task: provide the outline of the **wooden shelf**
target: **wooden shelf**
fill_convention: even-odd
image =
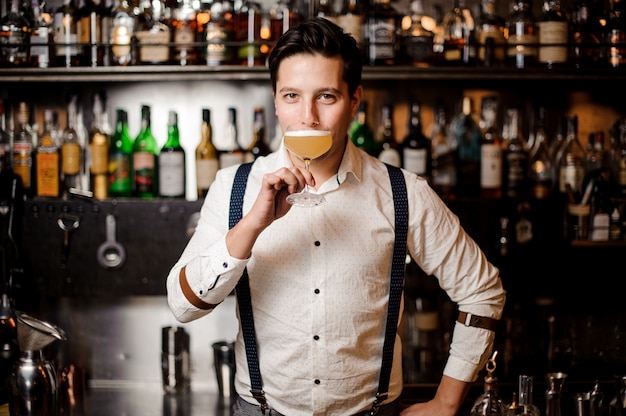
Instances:
[[[100,82],[105,83],[128,82],[207,80],[250,81],[269,80],[268,69],[262,66],[248,67],[231,65],[225,66],[204,66],[200,65],[188,66],[161,65],[159,66],[96,67],[52,68],[43,69],[37,68],[0,68],[0,82]],[[574,80],[615,82],[626,80],[626,70],[610,68],[584,69],[567,68],[559,69],[534,68],[526,69],[466,67],[412,67],[408,66],[382,67],[364,66],[363,77],[364,81],[391,80],[425,80],[470,82],[471,81],[544,81],[568,83]]]

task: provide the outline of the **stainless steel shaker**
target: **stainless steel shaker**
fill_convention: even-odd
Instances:
[[[43,349],[56,340],[65,340],[66,336],[63,330],[47,322],[42,321],[24,313],[17,312],[17,333],[20,350],[20,356],[13,369],[11,376],[11,387],[9,405],[10,416],[55,416],[59,414],[58,397],[58,381],[55,368],[44,356]]]
[[[235,366],[234,343],[229,341],[218,341],[212,344],[212,347],[214,355],[214,366],[218,385],[220,401],[232,401],[236,396],[234,384],[235,376]]]
[[[189,354],[190,339],[188,333],[181,327],[169,326],[162,328],[162,377],[164,392],[167,394],[182,394],[190,391],[190,352]]]

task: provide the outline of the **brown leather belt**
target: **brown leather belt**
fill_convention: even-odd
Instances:
[[[475,327],[489,330],[496,331],[499,321],[492,318],[475,315],[464,311],[460,311],[458,317],[456,321],[467,326]]]

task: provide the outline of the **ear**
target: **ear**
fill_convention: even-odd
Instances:
[[[355,117],[358,111],[359,106],[363,96],[363,89],[362,85],[359,85],[355,91],[351,98],[351,117]]]

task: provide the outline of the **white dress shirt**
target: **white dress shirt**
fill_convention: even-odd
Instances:
[[[228,222],[230,194],[236,166],[219,171],[202,207],[197,228],[180,258],[169,273],[167,287],[169,305],[178,320],[187,322],[211,312],[197,309],[186,300],[179,286],[179,272],[184,265],[190,288],[205,302],[216,305],[233,291],[244,269],[248,269],[263,389],[270,407],[285,415],[350,415],[370,408],[378,388],[394,240],[394,211],[390,181],[385,165],[357,148],[349,141],[338,173],[317,189],[326,199],[326,204],[313,208],[293,208],[282,218],[275,221],[258,237],[249,260],[230,257],[225,244]],[[436,275],[441,286],[460,310],[497,319],[501,317],[505,295],[497,270],[460,226],[459,221],[422,178],[404,170],[408,193],[409,223],[407,248],[411,256],[427,274]],[[489,356],[494,334],[487,330],[456,324],[444,374],[465,381],[473,381]],[[277,151],[256,161],[251,171],[244,199],[243,214],[248,212],[258,193],[263,174],[291,164],[282,145]],[[250,392],[250,382],[242,334],[240,330],[236,340],[236,390],[245,400],[257,404]],[[396,399],[402,391],[401,341],[397,335],[388,401]]]

